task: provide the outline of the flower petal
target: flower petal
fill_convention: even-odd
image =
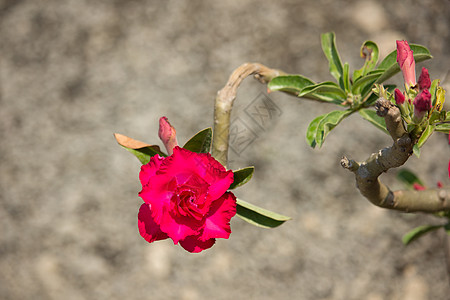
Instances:
[[[197,253],[210,248],[214,245],[215,241],[215,239],[213,238],[205,241],[201,241],[198,236],[189,236],[184,239],[184,240],[180,241],[180,245],[186,250],[192,253]]]
[[[202,234],[200,238],[201,240],[205,241],[212,238],[223,238],[228,239],[231,233],[230,222],[231,218],[236,215],[236,198],[233,193],[227,192],[221,197],[212,203],[210,211],[206,219]]]
[[[159,155],[156,155],[151,158],[149,163],[141,166],[141,170],[139,174],[139,178],[143,187],[149,183],[150,178],[154,176],[158,170],[159,170],[160,166],[164,160],[164,158]]]
[[[208,190],[208,199],[215,200],[225,193],[233,181],[234,175],[231,170],[227,171],[223,166],[208,153],[195,153],[179,147],[175,147],[173,155],[166,158],[161,166],[161,172],[172,176],[176,176],[178,183],[182,184],[188,180],[193,172],[205,180],[210,186]]]
[[[162,232],[160,226],[155,223],[151,215],[150,206],[145,203],[140,206],[138,217],[138,226],[140,234],[147,242],[151,243],[155,241],[160,240],[167,239],[168,237],[166,233]]]
[[[188,236],[199,234],[198,233],[200,229],[195,219],[177,215],[175,211],[173,216],[169,211],[164,211],[161,217],[160,227],[162,231],[168,233],[169,237],[173,240],[174,244],[178,244],[179,241],[184,239]]]

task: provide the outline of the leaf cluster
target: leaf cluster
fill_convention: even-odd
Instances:
[[[364,60],[363,66],[351,73],[348,63],[342,63],[336,45],[335,34],[331,32],[322,34],[321,39],[322,49],[328,61],[330,74],[335,78],[335,82],[329,81],[317,83],[302,75],[286,75],[273,78],[268,84],[269,90],[285,92],[295,96],[333,104],[345,109],[335,110],[315,118],[308,127],[306,135],[306,140],[311,147],[322,146],[327,135],[334,128],[343,120],[355,112],[375,126],[387,133],[384,119],[376,115],[375,111],[368,108],[374,104],[378,97],[372,91],[373,85],[383,83],[401,70],[396,61],[396,51],[392,51],[378,65],[379,51],[377,44],[372,41],[366,41],[361,45],[360,55]],[[410,46],[414,53],[415,62],[420,62],[432,58],[428,49],[423,46],[412,44]],[[386,84],[386,89],[392,92],[396,86]]]

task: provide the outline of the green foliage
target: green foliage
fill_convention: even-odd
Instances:
[[[268,88],[273,91],[281,91],[298,95],[302,90],[304,88],[308,86],[315,85],[315,82],[308,78],[304,76],[300,75],[289,75],[285,76],[279,76],[271,80],[268,84]]]
[[[343,119],[352,113],[358,111],[361,116],[375,126],[386,132],[384,121],[367,108],[375,103],[378,97],[372,92],[373,85],[382,83],[400,71],[396,60],[397,52],[393,50],[376,68],[379,58],[379,48],[373,41],[366,41],[361,45],[360,54],[364,61],[363,67],[354,71],[351,76],[350,68],[348,63],[342,63],[338,52],[334,33],[330,32],[321,35],[321,41],[322,49],[328,61],[330,74],[336,79],[336,83],[329,81],[316,83],[302,75],[285,75],[274,78],[268,83],[268,88],[273,91],[283,91],[304,98],[335,104],[349,109],[344,113],[332,112],[314,119],[309,126],[306,139],[311,146],[322,145],[327,134]],[[414,53],[414,58],[417,63],[433,57],[425,46],[412,44],[410,46]],[[448,128],[447,124],[436,125],[435,131],[442,131]],[[385,87],[391,94],[395,88],[395,85],[386,85]]]
[[[402,239],[403,244],[407,245],[428,233],[435,230],[445,227],[445,225],[424,225],[416,228],[405,234]]]
[[[413,189],[413,185],[416,183],[422,186],[424,186],[424,184],[419,178],[416,174],[411,171],[407,169],[401,169],[397,174],[397,179],[405,184],[408,188]]]
[[[198,153],[208,153],[210,152],[212,137],[212,130],[211,128],[207,128],[195,134],[191,139],[190,137],[189,141],[182,147],[190,151]]]
[[[379,53],[378,47],[375,42],[369,41],[365,41],[367,42],[364,42],[360,50],[360,57],[365,58],[365,62],[362,68],[358,70],[355,70],[353,74],[353,80],[356,82],[360,77],[365,75],[369,72],[375,68],[377,61],[378,63]]]
[[[309,124],[306,135],[306,139],[309,145],[314,148],[317,146],[321,147],[323,143],[325,138],[332,129],[338,124],[346,117],[350,115],[352,112],[350,109],[345,111],[333,111],[323,115],[317,117]]]
[[[420,156],[420,149],[428,139],[433,133],[435,130],[436,126],[434,125],[427,124],[418,141],[414,146],[413,149],[414,154],[418,157]]]
[[[360,109],[358,112],[364,119],[368,121],[372,124],[379,129],[380,129],[387,134],[389,134],[386,128],[386,124],[384,118],[381,117],[377,115],[377,114],[374,110],[366,109]]]
[[[236,210],[239,217],[251,224],[261,227],[267,228],[271,228],[278,227],[286,221],[291,219],[290,218],[270,211],[244,201],[237,198],[237,203]]]
[[[230,185],[229,189],[234,189],[241,186],[245,184],[252,178],[254,172],[254,168],[255,167],[252,166],[244,168],[234,171],[233,172],[234,176],[234,180],[232,184]]]
[[[341,78],[343,74],[343,68],[341,60],[339,54],[337,50],[335,39],[335,35],[332,31],[321,35],[322,49],[329,63],[329,69],[331,74],[337,81],[339,83],[341,82]],[[339,85],[343,88],[342,84]]]

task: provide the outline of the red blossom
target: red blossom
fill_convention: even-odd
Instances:
[[[428,70],[424,67],[423,67],[420,75],[418,81],[418,85],[420,90],[429,89],[431,85],[431,82]]]
[[[402,105],[405,101],[405,97],[403,93],[398,89],[396,88],[394,92],[395,100],[397,105]]]
[[[233,172],[226,169],[208,153],[196,153],[176,146],[172,155],[164,158],[158,155],[153,156],[148,164],[142,166],[139,177],[142,185],[142,191],[138,194],[143,200],[138,216],[138,225],[141,236],[150,243],[159,240],[171,238],[175,244],[179,244],[189,252],[199,252],[213,246],[216,238],[228,239],[231,232],[230,220],[236,213],[236,197],[227,190],[233,181]]]
[[[397,41],[397,61],[403,74],[405,84],[409,87],[416,85],[415,68],[415,63],[413,55],[413,51],[411,50],[407,41]]]

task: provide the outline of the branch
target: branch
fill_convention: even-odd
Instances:
[[[260,82],[265,84],[275,77],[286,74],[279,70],[269,68],[259,63],[245,63],[236,69],[231,75],[225,87],[218,91],[215,101],[214,124],[214,130],[212,146],[212,154],[220,163],[226,167],[227,163],[230,121],[231,110],[236,97],[237,89],[243,80],[250,75],[254,75]]]
[[[377,178],[389,169],[398,167],[404,164],[411,155],[415,141],[412,141],[410,136],[404,127],[401,117],[399,109],[389,101],[380,98],[376,103],[377,114],[384,117],[387,128],[394,142],[392,146],[381,150],[373,154],[366,160],[362,162],[358,162],[351,160],[344,156],[341,161],[341,165],[355,174],[356,184],[362,195],[375,205],[380,207],[407,212],[424,212],[431,213],[441,211],[450,211],[450,188],[433,189],[429,189],[421,191],[403,190],[393,192]]]

